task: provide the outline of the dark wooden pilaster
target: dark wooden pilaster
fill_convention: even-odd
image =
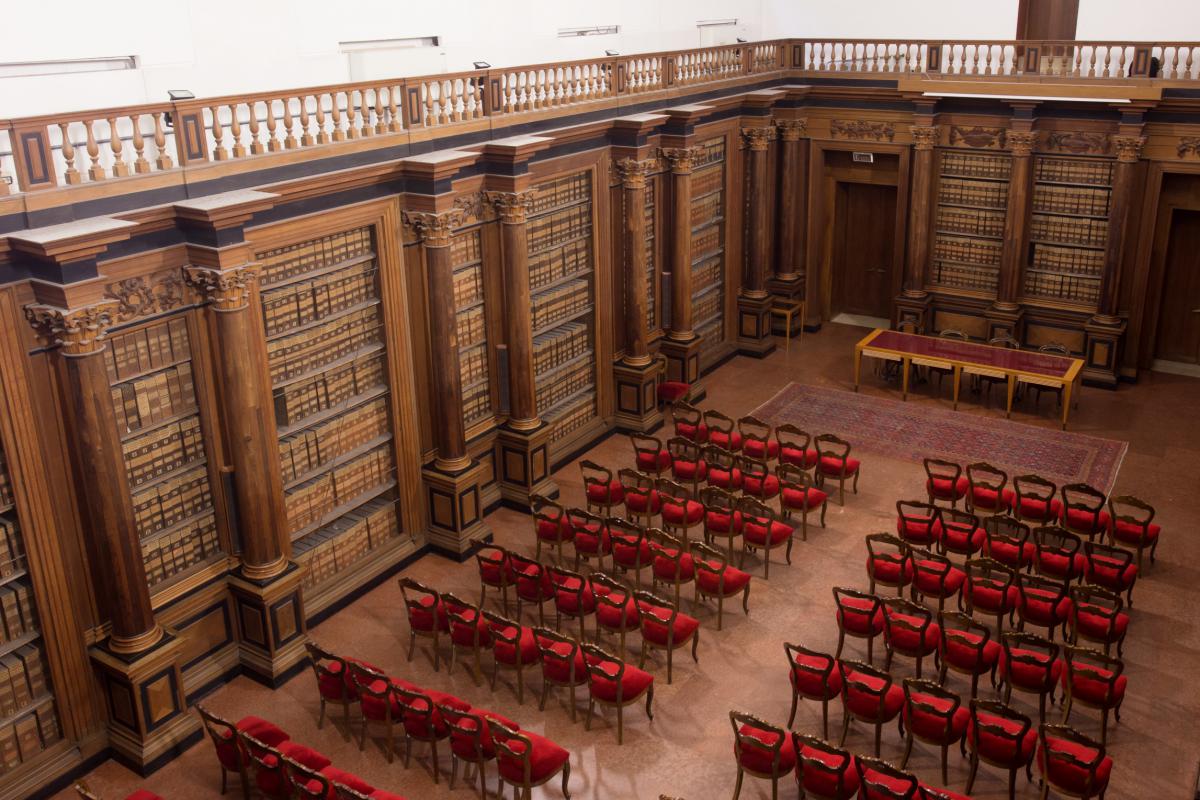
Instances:
[[[777,119],[775,123],[779,135],[778,180],[778,254],[773,273],[768,282],[768,290],[772,295],[789,301],[804,299],[807,216],[807,121],[802,119]],[[780,334],[796,333],[783,331],[784,318],[773,319],[774,332]],[[798,328],[803,322],[798,317],[792,320],[794,328]]]
[[[1037,134],[1031,130],[1008,130],[1005,141],[1011,153],[1011,166],[1007,197],[1007,209],[996,300],[986,313],[988,324],[988,338],[1006,335],[1021,341],[1023,310],[1018,301],[1021,291],[1026,254],[1028,233],[1027,229],[1032,199],[1032,152],[1037,140]]]
[[[747,178],[748,210],[746,232],[746,269],[737,302],[738,318],[738,347],[741,352],[758,357],[763,357],[775,348],[771,334],[770,311],[771,298],[765,288],[770,250],[770,182],[768,172],[768,148],[773,135],[773,127],[747,127],[740,130],[748,152],[747,165]]]
[[[929,326],[928,313],[931,298],[925,290],[926,272],[930,257],[932,194],[934,163],[934,148],[938,143],[940,131],[937,125],[915,125],[910,128],[914,144],[911,179],[911,198],[909,206],[908,237],[902,292],[895,302],[894,325],[909,322],[914,324],[918,332],[925,332]]]
[[[698,383],[700,379],[699,352],[700,341],[693,328],[692,288],[691,183],[694,160],[701,155],[698,147],[662,148],[661,155],[670,165],[670,208],[668,224],[668,260],[670,275],[671,325],[660,345],[660,349],[667,361],[667,376],[669,380],[682,381],[693,384],[693,396],[699,394]]]

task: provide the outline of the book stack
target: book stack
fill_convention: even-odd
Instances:
[[[296,558],[304,568],[302,584],[306,589],[316,586],[362,559],[369,552],[382,546],[400,535],[400,527],[395,501],[385,500],[374,500],[355,510],[297,545]]]
[[[1039,182],[1055,182],[1075,184],[1087,184],[1108,187],[1112,181],[1112,162],[1104,159],[1079,159],[1038,156],[1035,165],[1035,180]]]
[[[589,360],[555,374],[552,382],[545,382],[539,381],[536,390],[536,402],[540,413],[544,413],[555,406],[568,397],[594,384],[594,371],[595,365]]]
[[[725,137],[718,137],[701,142],[698,146],[701,150],[699,157],[693,160],[693,183],[696,178],[696,174],[706,167],[723,161],[725,153]]]
[[[578,357],[590,351],[590,340],[588,324],[582,322],[570,322],[538,336],[533,339],[533,357],[535,374],[542,374]]]
[[[354,407],[339,415],[279,440],[281,471],[284,483],[288,484],[364,445],[390,435],[389,405],[386,397],[380,396],[366,403]]]
[[[717,226],[708,226],[692,235],[692,263],[697,265],[702,261],[720,253],[722,245],[721,236],[721,228]]]
[[[724,159],[725,138],[718,137],[701,143],[703,157],[696,162],[692,178],[692,195],[690,221],[692,228],[692,300],[694,324],[702,353],[710,352],[724,342],[725,269],[724,246],[725,227],[723,220],[725,169]]]
[[[940,232],[953,233],[986,237],[1002,237],[1004,227],[1004,213],[996,211],[962,208],[941,205],[937,209],[937,228]]]
[[[994,240],[982,240],[963,237],[939,235],[935,241],[933,258],[963,263],[999,267],[1002,248],[1002,242]]]
[[[0,516],[0,580],[5,579],[24,568],[24,552],[18,524],[15,519],[11,519],[5,516]]]
[[[362,255],[358,261],[337,272],[282,285],[262,292],[262,300],[265,332],[269,338],[278,336],[321,319],[327,318],[368,302],[375,302],[376,267],[373,259]]]
[[[1031,218],[1030,235],[1031,239],[1052,243],[1102,248],[1106,245],[1108,230],[1108,220],[1082,217],[1069,217],[1039,214],[1034,213]]]
[[[1088,276],[1100,276],[1103,268],[1103,252],[1099,250],[1088,250],[1039,244],[1033,246],[1033,257],[1032,264],[1035,269],[1063,272]]]
[[[722,218],[723,200],[723,192],[715,192],[692,200],[690,221],[693,231],[697,231],[704,226],[712,224]]]
[[[596,413],[596,400],[594,392],[587,392],[564,406],[551,417],[547,417],[547,421],[552,425],[551,436],[551,442],[557,441],[580,429],[593,419]]]
[[[1008,180],[1011,170],[1011,158],[1004,155],[990,155],[974,152],[942,150],[941,173],[943,176]]]
[[[591,187],[590,174],[582,172],[556,178],[536,185],[531,189],[531,214],[540,215],[559,207],[576,203],[591,202]]]
[[[715,168],[701,170],[693,174],[691,181],[692,198],[698,198],[716,191],[723,190],[723,170]]]
[[[370,494],[395,481],[391,447],[385,444],[344,463],[331,462],[329,470],[285,492],[285,506],[290,526],[293,531],[304,529],[324,520],[338,507],[348,505],[361,496]]]
[[[195,411],[195,397],[191,363],[186,361],[159,370],[150,374],[112,385],[111,392],[118,428],[124,434],[132,433],[174,417]]]
[[[451,262],[455,269],[465,266],[479,263],[482,259],[482,243],[478,230],[456,232],[451,241]]]
[[[132,500],[135,520],[141,537],[145,537],[170,527],[211,507],[212,499],[207,468],[203,465],[172,474],[169,478],[154,483],[146,489],[134,493]]]
[[[995,292],[998,285],[999,272],[998,267],[979,266],[947,261],[940,261],[935,259],[932,282],[940,286],[965,289],[986,292]]]
[[[347,406],[362,400],[363,396],[381,391],[386,385],[386,369],[383,353],[372,353],[303,381],[292,383],[274,391],[274,401],[276,424],[282,428],[290,428],[304,424],[307,419],[315,415],[342,410]]]
[[[196,517],[188,519],[184,524],[167,530],[162,533],[143,540],[141,545],[148,581],[152,585],[162,582],[212,558],[220,553],[220,541],[217,533],[215,517],[211,511]]]
[[[486,322],[484,306],[476,306],[458,313],[456,317],[457,334],[460,348],[469,347],[486,340]]]
[[[1108,215],[1111,190],[1104,188],[1094,188],[1063,186],[1048,184],[1037,184],[1035,188],[1032,201],[1033,210],[1052,213],[1077,214],[1104,217]]]
[[[591,232],[591,203],[582,203],[533,218],[528,224],[528,240],[529,254],[531,259],[538,254],[560,247],[567,242],[589,236]]]
[[[364,227],[278,248],[256,254],[261,267],[259,281],[261,286],[268,287],[305,274],[374,253],[370,227]]]
[[[1003,183],[950,177],[942,177],[939,181],[939,196],[940,202],[992,209],[1005,209],[1007,200],[1007,185]]]
[[[377,305],[366,309],[355,311],[300,333],[269,341],[267,346],[271,377],[274,382],[286,381],[319,370],[329,364],[362,350],[380,346],[383,339],[382,313]]]
[[[479,229],[456,233],[451,242],[452,262],[454,266],[454,287],[460,368],[463,396],[463,418],[468,426],[491,415],[490,364],[487,336],[482,259],[482,243]],[[547,264],[553,259],[554,253],[543,254]]]
[[[476,264],[453,271],[453,292],[455,306],[459,308],[473,304],[483,299],[483,292],[482,271],[480,265]]]
[[[532,321],[534,329],[539,329],[573,317],[590,307],[592,298],[590,281],[586,278],[579,278],[537,294],[532,300]]]
[[[157,427],[146,433],[124,441],[123,448],[130,486],[135,489],[148,482],[181,468],[202,461],[205,457],[199,414]]]
[[[16,579],[0,585],[0,644],[17,640],[28,634],[35,634],[38,630],[32,591],[25,579]]]

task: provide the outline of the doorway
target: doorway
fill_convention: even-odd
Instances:
[[[832,317],[840,314],[886,320],[890,318],[894,289],[893,267],[895,247],[896,186],[837,181],[834,200],[834,225],[831,260],[832,286],[831,306]]]
[[[1156,368],[1163,362],[1200,366],[1200,210],[1176,208],[1172,212],[1164,267],[1163,290],[1157,329],[1155,350]]]

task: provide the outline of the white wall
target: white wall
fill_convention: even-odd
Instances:
[[[764,0],[763,22],[773,37],[825,37],[901,39],[912,38],[1012,38],[1016,25],[1017,0],[884,0]]]

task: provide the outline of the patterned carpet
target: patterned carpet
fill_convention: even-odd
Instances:
[[[854,453],[860,451],[918,463],[928,456],[964,464],[984,460],[1008,472],[1010,477],[1034,472],[1060,485],[1084,481],[1107,493],[1112,488],[1127,448],[1127,443],[1000,419],[827,388],[791,383],[753,413],[772,426],[789,422],[812,434],[832,433],[852,443]]]

